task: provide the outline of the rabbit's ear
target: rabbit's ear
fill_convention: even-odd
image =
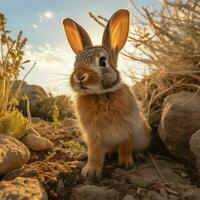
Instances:
[[[84,48],[88,46],[92,46],[92,43],[90,38],[88,34],[84,29],[84,28],[79,25],[71,19],[67,18],[66,17],[63,21],[63,24],[66,35],[69,43],[73,51],[77,54],[84,49]]]
[[[114,53],[114,52],[118,54],[125,44],[128,36],[129,31],[130,17],[129,11],[125,9],[121,9],[114,13],[108,22],[104,32],[102,41],[102,45],[107,47],[109,49]]]

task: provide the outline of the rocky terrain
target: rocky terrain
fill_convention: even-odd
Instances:
[[[199,179],[194,167],[184,164],[169,156],[150,153],[145,153],[145,160],[136,160],[133,170],[125,170],[119,167],[117,163],[117,156],[107,159],[105,164],[104,173],[102,180],[86,180],[82,178],[80,174],[82,166],[85,164],[87,158],[85,146],[81,139],[75,120],[70,120],[62,126],[55,128],[48,122],[35,118],[33,121],[33,127],[44,137],[52,141],[55,147],[47,151],[30,151],[19,141],[13,142],[14,138],[6,141],[4,137],[0,138],[1,145],[3,141],[9,145],[7,151],[9,151],[8,155],[10,156],[13,150],[18,161],[18,166],[12,165],[14,169],[8,168],[6,173],[4,172],[1,177],[0,187],[1,191],[0,196],[2,200],[11,199],[39,199],[60,200],[64,199],[103,200],[109,199],[110,200],[121,199],[125,200],[142,199],[148,200],[167,199],[200,199]],[[0,154],[0,165],[5,155]],[[3,164],[5,166],[5,161]]]
[[[45,121],[39,118],[32,118],[32,124],[26,131],[22,138],[18,139],[5,134],[0,134],[0,200],[36,199],[48,200],[64,200],[68,199],[75,200],[148,200],[170,200],[189,199],[196,200],[200,199],[199,156],[199,123],[200,115],[198,110],[200,97],[199,93],[185,92],[184,91],[168,96],[163,105],[162,115],[158,132],[153,133],[152,143],[148,151],[144,152],[144,156],[139,158],[135,156],[135,164],[132,170],[126,170],[120,167],[117,162],[117,154],[111,157],[106,159],[102,180],[90,179],[84,179],[81,175],[81,170],[87,159],[86,147],[81,137],[81,134],[74,117],[68,118],[60,124]],[[154,140],[159,137],[162,140]]]

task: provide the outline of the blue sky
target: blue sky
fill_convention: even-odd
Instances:
[[[8,28],[12,30],[12,36],[14,36],[18,31],[23,30],[24,36],[28,37],[28,43],[26,49],[25,48],[27,58],[29,58],[33,62],[26,67],[26,71],[30,68],[32,63],[37,63],[37,65],[28,77],[26,82],[33,84],[38,84],[44,87],[54,93],[67,93],[67,80],[64,75],[69,76],[73,68],[74,54],[70,49],[65,37],[61,21],[63,17],[70,17],[82,25],[89,33],[95,45],[96,44],[100,44],[103,29],[98,25],[88,16],[88,12],[99,14],[107,18],[109,18],[118,8],[131,8],[130,4],[128,0],[33,0],[35,1],[27,0],[0,0],[0,12],[4,13],[9,21]],[[140,7],[145,7],[151,3],[154,3],[157,7],[158,1],[156,0],[135,0],[135,3]],[[25,71],[20,74],[22,78],[25,73]]]

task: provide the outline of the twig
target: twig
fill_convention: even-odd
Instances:
[[[129,175],[134,173],[138,170],[139,170],[151,167],[152,165],[153,164],[150,164],[140,167],[134,169],[129,172],[117,175],[112,178],[117,178],[123,176]]]
[[[148,154],[153,164],[161,178],[164,183],[167,182],[167,181],[159,168],[155,160],[151,154],[149,152]]]
[[[26,105],[27,109],[26,107],[27,111],[28,121],[28,125],[30,128],[32,121],[30,108],[30,103],[29,98],[26,94],[27,107]]]
[[[171,194],[178,196],[178,192],[175,191],[168,188],[166,188],[166,191]]]
[[[90,12],[88,13],[90,17],[100,25],[104,27],[105,27],[105,24],[100,21],[95,15]]]

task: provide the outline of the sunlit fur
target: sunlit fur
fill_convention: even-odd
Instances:
[[[88,148],[88,161],[82,170],[82,176],[94,176],[101,177],[105,155],[115,149],[118,149],[119,159],[119,164],[124,165],[127,169],[133,166],[133,159],[132,154],[133,152],[137,153],[143,151],[148,145],[150,141],[150,129],[143,116],[134,95],[130,90],[128,86],[122,83],[117,67],[118,54],[123,47],[128,36],[129,24],[129,12],[124,9],[120,9],[112,16],[107,25],[104,32],[102,42],[102,46],[92,46],[90,38],[86,31],[82,27],[72,20],[68,18],[64,19],[63,23],[69,43],[72,48],[77,55],[70,83],[76,94],[75,104],[76,114],[81,127],[84,134],[86,143]],[[102,55],[106,58],[106,66],[102,68],[99,64],[99,59]],[[76,34],[72,34],[69,30],[73,29]]]

